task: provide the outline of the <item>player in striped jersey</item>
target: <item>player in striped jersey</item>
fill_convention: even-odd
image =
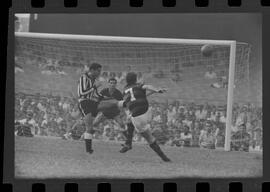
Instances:
[[[83,74],[80,78],[78,86],[79,108],[82,114],[84,122],[86,126],[86,132],[84,135],[86,150],[86,152],[91,153],[89,154],[93,153],[92,144],[92,138],[95,131],[93,125],[93,121],[96,116],[97,116],[98,112],[98,106],[101,95],[98,92],[98,87],[100,87],[101,83],[96,80],[100,75],[102,67],[100,64],[96,63],[91,63],[93,64],[87,66],[86,69],[86,73]]]

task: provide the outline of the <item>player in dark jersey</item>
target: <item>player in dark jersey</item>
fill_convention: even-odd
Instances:
[[[101,72],[102,67],[100,64],[96,63],[91,63],[93,64],[87,66],[87,71],[80,78],[78,86],[79,108],[83,117],[84,122],[86,126],[86,132],[84,135],[86,150],[86,152],[91,153],[89,154],[93,153],[92,144],[92,138],[95,131],[94,132],[93,121],[96,116],[97,116],[98,112],[98,106],[100,98],[101,97],[97,90],[101,85],[102,84],[96,81],[96,80],[99,76]]]
[[[155,93],[162,93],[166,91],[163,89],[158,89],[150,85],[146,85],[137,83],[137,77],[136,73],[128,73],[126,77],[126,82],[127,84],[124,91],[125,95],[124,96],[124,100],[119,102],[119,107],[123,107],[127,108],[129,112],[129,116],[137,131],[139,133],[143,136],[148,143],[152,150],[154,150],[162,160],[166,162],[170,162],[171,161],[162,151],[155,139],[152,135],[150,131],[149,122],[151,121],[152,117],[151,111],[147,109],[149,106],[147,98],[148,94],[147,91],[150,91],[150,94]]]
[[[109,87],[101,90],[100,95],[102,96],[102,100],[99,105],[99,108],[98,106],[99,111],[103,112],[103,114],[106,118],[111,119],[112,119],[119,115],[120,113],[120,111],[117,105],[115,105],[116,106],[109,109],[111,110],[103,110],[108,102],[104,102],[107,101],[116,100],[118,101],[123,100],[123,96],[121,92],[116,88],[117,82],[118,81],[114,78],[110,78],[108,81],[109,85]],[[115,103],[117,104],[117,102]]]
[[[123,100],[123,94],[116,88],[117,82],[118,81],[114,78],[110,78],[108,82],[109,82],[109,87],[102,90],[101,90],[100,94],[102,98],[98,106],[98,110],[99,112],[93,123],[94,126],[97,126],[104,118],[111,119],[115,120],[118,125],[120,126],[122,133],[125,137],[126,138],[126,142],[131,144],[129,146],[131,147],[132,143],[129,142],[131,136],[131,141],[132,139],[133,133],[135,128],[131,121],[127,121],[127,128],[129,129],[125,129],[125,125],[122,118],[123,115],[121,115],[120,110],[118,106],[118,102],[116,101],[120,101]],[[120,152],[122,152],[121,149]]]

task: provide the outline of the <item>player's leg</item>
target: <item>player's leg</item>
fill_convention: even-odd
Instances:
[[[86,131],[84,135],[85,144],[86,148],[86,152],[91,153],[89,154],[93,153],[92,142],[94,132],[93,129],[92,125],[93,119],[92,115],[91,114],[90,112],[89,114],[88,114],[83,118],[84,120],[84,122],[86,126]]]
[[[146,113],[142,115],[137,117],[132,117],[131,119],[134,125],[136,130],[141,134],[141,136],[145,138],[145,139],[148,143],[151,149],[156,152],[156,153],[162,160],[166,162],[170,162],[171,161],[163,152],[160,147],[157,143],[155,138],[154,137],[151,133],[150,130],[150,126],[148,123],[150,119],[149,113]]]
[[[86,131],[84,135],[85,144],[86,148],[86,152],[91,153],[89,154],[93,153],[92,144],[92,140],[94,132],[95,132],[92,125],[93,121],[93,119],[97,114],[97,103],[87,100],[85,100],[79,103],[79,108],[83,116],[83,120],[85,124],[86,128]]]
[[[75,128],[76,130],[77,125],[81,123],[81,120],[76,120],[76,121],[72,126],[72,127],[67,129],[66,133],[63,135],[63,139],[71,139],[72,132]]]
[[[103,113],[101,112],[99,112],[95,118],[94,117],[92,125],[93,127],[93,131],[95,131],[95,126],[96,128],[99,124],[100,123],[105,119],[105,117]]]
[[[122,153],[128,152],[127,151],[132,149],[132,144],[133,136],[135,128],[132,122],[131,121],[127,123],[127,129],[122,133],[125,135],[126,139],[125,143],[124,143],[122,148],[121,148],[119,152]]]

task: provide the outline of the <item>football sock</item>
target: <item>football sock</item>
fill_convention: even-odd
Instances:
[[[127,137],[125,144],[131,146],[132,144],[133,135],[135,127],[134,126],[132,123],[128,123],[127,126],[127,135],[126,139]]]
[[[86,152],[90,152],[91,153],[93,151],[92,146],[92,135],[88,133],[83,133],[85,134],[84,137],[85,140]]]
[[[92,139],[85,139],[86,152],[92,152]]]
[[[156,142],[155,140],[152,144],[149,144],[149,145],[153,151],[155,151],[160,158],[164,161],[167,162],[171,161],[163,152],[160,147]]]

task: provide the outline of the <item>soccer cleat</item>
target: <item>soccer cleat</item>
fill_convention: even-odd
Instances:
[[[90,154],[91,154],[95,151],[93,149],[89,149],[87,152]]]
[[[165,162],[172,162],[168,157],[164,157],[161,159]]]
[[[154,143],[153,143],[149,145],[152,149],[152,150],[156,152],[159,157],[165,162],[171,162],[171,161],[163,152],[159,146],[155,141]]]
[[[121,153],[125,153],[133,148],[129,145],[122,144],[124,145],[121,146],[123,146],[120,150],[119,152]]]

